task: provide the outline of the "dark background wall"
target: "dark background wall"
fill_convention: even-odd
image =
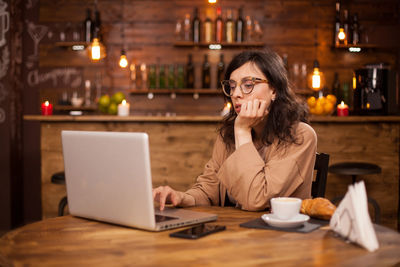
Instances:
[[[121,48],[126,48],[129,62],[152,64],[185,64],[189,53],[193,54],[198,79],[204,54],[208,54],[214,73],[220,53],[224,54],[226,64],[237,53],[246,48],[236,47],[213,52],[203,47],[180,47],[176,45],[175,26],[178,19],[182,20],[187,12],[193,17],[193,8],[197,5],[202,21],[208,11],[215,19],[215,7],[208,4],[206,0],[176,0],[172,1],[158,0],[98,0],[98,8],[101,13],[103,36],[107,51],[107,58],[95,64],[89,60],[86,51],[73,51],[61,42],[60,34],[65,33],[65,41],[72,41],[72,31],[81,30],[86,8],[94,9],[94,0],[46,0],[7,1],[7,11],[11,13],[9,31],[5,34],[10,52],[10,65],[6,76],[0,78],[0,82],[5,90],[0,91],[0,109],[4,111],[6,117],[0,117],[0,229],[8,229],[24,223],[40,219],[40,171],[39,138],[40,132],[38,123],[23,122],[22,114],[39,114],[41,101],[46,98],[56,103],[64,92],[83,91],[84,80],[90,80],[93,86],[98,83],[103,94],[124,91],[129,97],[133,113],[151,114],[173,112],[180,114],[218,114],[224,101],[220,95],[202,95],[196,101],[191,94],[179,95],[173,100],[168,94],[158,95],[150,101],[145,94],[128,95],[132,87],[129,69],[120,69],[117,64]],[[400,4],[398,0],[354,0],[342,1],[342,9],[348,9],[351,14],[358,13],[362,32],[362,42],[370,47],[359,53],[350,53],[343,49],[333,49],[333,24],[335,13],[335,1],[282,0],[218,0],[217,5],[221,6],[226,19],[226,9],[232,9],[236,19],[238,7],[244,6],[244,16],[249,15],[254,20],[258,20],[263,30],[261,42],[278,52],[282,56],[287,54],[289,71],[293,72],[294,64],[305,64],[310,72],[314,58],[319,60],[327,81],[327,92],[331,89],[334,73],[338,72],[340,81],[350,83],[353,70],[369,63],[388,62],[392,69],[399,71],[400,47]],[[297,90],[304,93],[304,86],[297,85]],[[212,83],[216,85],[216,76],[212,73]],[[0,46],[0,53],[4,53],[5,46]],[[199,80],[195,87],[201,88]]]

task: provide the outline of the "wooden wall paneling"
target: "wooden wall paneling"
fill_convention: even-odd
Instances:
[[[330,165],[335,163],[349,161],[358,161],[374,163],[379,165],[382,169],[382,174],[359,176],[357,180],[364,180],[366,187],[368,196],[376,199],[381,209],[381,223],[389,226],[394,229],[397,227],[396,223],[399,180],[392,177],[398,177],[399,156],[399,125],[388,123],[353,123],[349,124],[323,123],[313,122],[312,125],[316,132],[318,137],[318,151],[330,154]],[[343,195],[347,192],[347,188],[351,181],[351,176],[342,176],[329,173],[327,183],[326,197],[330,199]],[[372,140],[377,140],[380,145],[371,145]],[[372,217],[373,210],[369,210]]]
[[[101,131],[145,132],[149,133],[153,186],[166,185],[172,186],[178,190],[187,190],[194,182],[197,176],[202,173],[204,166],[211,156],[214,142],[217,135],[216,130],[218,123],[190,123],[186,122],[178,123],[120,123],[116,122],[114,123],[42,123],[41,129],[42,133],[41,158],[47,164],[42,164],[42,192],[43,214],[44,218],[56,216],[59,201],[66,194],[64,186],[56,184],[51,184],[51,175],[64,169],[62,157],[61,142],[61,130],[94,130]]]

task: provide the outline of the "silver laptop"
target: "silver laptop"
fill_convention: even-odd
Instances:
[[[85,131],[62,131],[62,142],[68,202],[70,214],[81,217],[143,229],[157,231],[216,220],[218,215],[187,210],[180,208],[168,208],[162,212],[154,206],[152,194],[152,185],[149,146],[149,139],[147,133],[109,132]]]

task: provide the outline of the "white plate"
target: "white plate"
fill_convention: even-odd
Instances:
[[[260,217],[265,221],[265,222],[271,226],[275,227],[284,228],[292,228],[297,227],[303,224],[309,220],[311,218],[307,215],[301,214],[299,214],[292,218],[288,220],[283,220],[279,219],[273,214],[265,214]]]

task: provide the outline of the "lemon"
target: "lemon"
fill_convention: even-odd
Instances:
[[[110,97],[108,95],[104,95],[102,96],[101,96],[98,102],[99,110],[104,113],[107,113],[108,111],[108,107],[110,104]]]
[[[113,102],[109,105],[108,110],[108,114],[113,115],[117,115],[118,109],[118,107],[116,103]]]
[[[111,103],[112,102],[118,105],[119,104],[125,99],[125,94],[121,92],[116,92],[116,93],[112,95],[111,99]]]

